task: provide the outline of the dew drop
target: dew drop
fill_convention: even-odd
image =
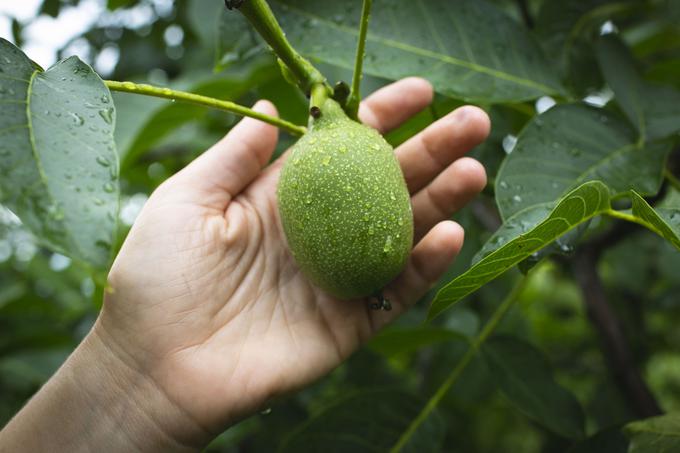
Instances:
[[[559,245],[560,251],[565,254],[569,254],[573,253],[574,249],[574,246],[570,244],[566,243],[563,243]]]
[[[522,200],[521,196],[517,195],[515,195],[512,197],[512,201],[515,203],[520,203]]]
[[[113,108],[109,108],[107,109],[103,109],[98,112],[99,114],[102,118],[107,124],[112,124],[113,120]]]
[[[48,208],[47,212],[49,217],[54,220],[58,221],[63,220],[65,215],[63,209],[57,204],[53,204],[48,207]]]
[[[509,186],[507,182],[503,180],[502,179],[499,183],[499,187],[502,189],[508,189]]]
[[[104,156],[97,156],[96,161],[98,164],[104,167],[109,167],[111,164],[110,160]]]
[[[385,242],[383,249],[383,253],[388,254],[392,252],[393,251],[392,240],[392,236],[390,235],[388,235]]]
[[[77,126],[81,126],[84,124],[85,120],[81,116],[76,113],[72,112],[70,112],[70,114],[75,125]]]

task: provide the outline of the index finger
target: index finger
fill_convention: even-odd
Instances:
[[[409,77],[390,84],[378,90],[366,98],[361,104],[359,111],[359,117],[362,122],[376,129],[383,134],[397,127],[430,104],[433,98],[433,88],[427,80],[416,77]]]

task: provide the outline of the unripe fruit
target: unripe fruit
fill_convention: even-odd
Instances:
[[[315,284],[338,298],[349,299],[374,295],[399,274],[405,265],[411,250],[413,237],[413,220],[409,194],[400,168],[392,148],[377,131],[349,119],[336,101],[328,100],[322,105],[319,119],[314,119],[309,131],[293,147],[281,174],[278,189],[279,211],[289,247],[295,260],[306,276]]]

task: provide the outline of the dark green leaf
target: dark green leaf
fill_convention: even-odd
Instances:
[[[667,240],[680,250],[680,208],[653,208],[636,192],[632,191],[631,195],[632,201],[632,214],[644,222],[646,226]]]
[[[416,327],[404,328],[396,327],[388,328],[380,332],[369,342],[368,347],[376,352],[386,356],[393,356],[402,353],[414,351],[433,344],[454,340],[461,340],[465,341],[467,337],[459,332],[444,328],[428,326],[420,326]]]
[[[570,448],[566,453],[626,453],[628,450],[628,442],[618,425],[599,432],[577,443]]]
[[[597,48],[599,63],[607,82],[614,92],[618,102],[630,121],[637,129],[642,141],[651,141],[664,138],[680,132],[680,92],[669,86],[653,85],[643,80],[635,67],[633,56],[620,39],[615,35],[606,35],[600,38]]]
[[[598,34],[599,28],[606,20],[622,15],[632,14],[643,3],[632,0],[572,0],[550,1],[542,1],[537,20],[537,28],[536,32],[546,53],[555,57],[556,62],[565,80],[565,84],[578,94],[585,94],[589,91],[600,87],[602,83],[602,78],[597,66],[597,61],[592,42]]]
[[[109,91],[92,69],[75,57],[62,61],[45,72],[35,66],[21,51],[5,40],[0,39],[0,101],[3,105],[0,114],[0,199],[21,218],[25,225],[46,245],[57,251],[101,268],[109,262],[118,209],[118,162],[113,139],[115,112]]]
[[[264,48],[263,41],[255,32],[253,28],[243,16],[237,12],[228,10],[222,6],[221,10],[217,17],[221,18],[218,24],[218,31],[216,41],[216,68],[220,70],[232,63],[240,60],[244,60],[256,54]],[[201,5],[201,9],[205,9],[205,5]]]
[[[501,391],[515,407],[537,423],[564,437],[578,439],[584,436],[584,415],[578,402],[572,394],[554,381],[550,365],[545,357],[530,344],[510,336],[499,336],[487,341],[482,348],[483,355]]]
[[[355,453],[388,451],[397,441],[409,424],[419,413],[424,405],[422,401],[404,392],[393,390],[372,390],[357,392],[332,405],[314,416],[290,435],[281,446],[280,452],[322,452],[330,453],[351,452]],[[444,434],[444,424],[435,411],[425,421],[402,451],[407,452],[440,452]]]
[[[680,414],[673,413],[630,423],[624,428],[624,432],[630,441],[629,453],[650,453],[673,452],[680,451]]]
[[[600,180],[612,190],[612,195],[619,195],[633,189],[646,195],[656,193],[660,185],[663,165],[670,147],[664,144],[650,145],[644,149],[639,148],[629,126],[607,111],[579,104],[557,105],[533,119],[520,134],[515,148],[501,166],[496,181],[496,199],[503,218],[508,219],[523,210],[536,209],[539,205],[553,202],[569,190],[589,180]]]
[[[526,30],[493,5],[482,0],[418,0],[375,0],[373,6],[364,69],[369,74],[391,79],[415,75],[428,78],[440,93],[461,99],[494,102],[525,100],[562,91],[540,49]],[[314,0],[273,0],[271,4],[290,40],[299,51],[312,58],[347,68],[353,67],[361,6],[361,2],[321,2]]]
[[[546,219],[530,230],[506,243],[475,264],[470,269],[447,284],[438,292],[433,301],[428,314],[430,320],[461,299],[497,277],[526,258],[530,256],[578,225],[610,209],[610,200],[609,189],[599,181],[592,181],[583,184],[566,195],[561,199],[550,213]]]

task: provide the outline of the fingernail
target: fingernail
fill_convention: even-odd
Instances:
[[[463,121],[468,117],[469,113],[469,109],[465,106],[461,107],[460,107],[454,112],[454,116],[456,120],[461,122]]]

